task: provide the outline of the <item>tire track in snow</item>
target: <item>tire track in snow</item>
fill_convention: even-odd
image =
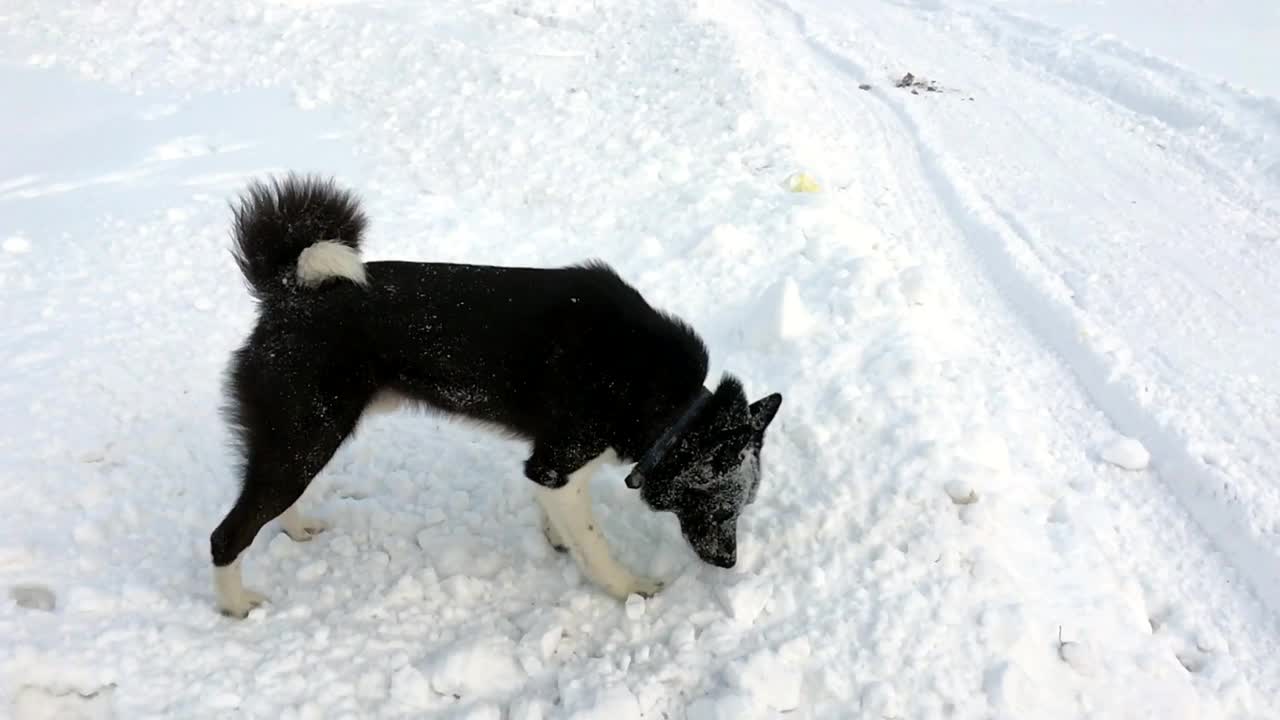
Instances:
[[[1043,346],[1055,354],[1074,378],[1089,401],[1106,416],[1116,431],[1140,440],[1152,454],[1151,468],[1232,566],[1246,579],[1273,613],[1280,616],[1280,559],[1273,550],[1241,528],[1248,528],[1248,521],[1208,492],[1218,481],[1189,453],[1185,439],[1152,416],[1132,389],[1111,379],[1112,369],[1082,338],[1086,326],[1070,304],[1054,297],[1046,290],[1053,285],[1038,279],[1045,271],[1028,251],[1031,238],[1007,221],[1004,214],[962,178],[947,169],[947,159],[926,140],[918,125],[901,103],[874,91],[867,93],[879,100],[892,114],[907,136],[915,139],[922,176],[948,216],[964,236],[969,253],[1009,307]],[[853,60],[829,47],[809,31],[805,17],[787,4],[769,1],[794,19],[798,32],[815,54],[855,84],[872,74]]]
[[[1243,205],[1273,221],[1280,218],[1280,206],[1275,203],[1273,191],[1280,186],[1280,100],[1264,96],[1256,96],[1204,78],[1191,71],[1131,47],[1112,37],[1076,34],[997,8],[985,8],[983,12],[962,10],[955,13],[971,23],[990,45],[1000,49],[1012,60],[1031,68],[1048,81],[1071,88],[1072,94],[1094,103],[1101,102],[1166,136],[1164,140],[1194,171],[1211,177]],[[1241,182],[1240,172],[1249,172],[1253,182]],[[1200,103],[1188,98],[1204,98]]]

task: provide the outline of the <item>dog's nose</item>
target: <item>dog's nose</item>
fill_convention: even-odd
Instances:
[[[712,563],[716,566],[725,569],[732,569],[736,564],[736,555],[731,554],[729,555],[720,555],[713,558]]]

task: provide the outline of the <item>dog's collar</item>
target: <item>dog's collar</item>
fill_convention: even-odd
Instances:
[[[632,471],[626,478],[625,482],[628,488],[635,489],[642,485],[646,475],[660,462],[704,406],[712,398],[712,393],[704,387],[699,394],[676,420],[667,428],[641,457]]]

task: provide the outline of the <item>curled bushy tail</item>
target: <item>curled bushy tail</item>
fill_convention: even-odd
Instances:
[[[268,183],[253,181],[241,196],[239,206],[235,208],[233,226],[234,243],[233,256],[256,297],[263,300],[301,288],[314,287],[334,277],[362,284],[366,282],[364,265],[359,255],[359,245],[367,221],[354,195],[336,187],[332,180],[291,174],[282,180],[272,179]]]

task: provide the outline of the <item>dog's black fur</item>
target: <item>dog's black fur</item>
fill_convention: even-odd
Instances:
[[[687,323],[655,309],[606,265],[599,263],[549,269],[390,261],[363,263],[365,283],[337,275],[316,284],[299,282],[297,266],[303,250],[324,239],[358,251],[367,222],[355,198],[327,180],[291,175],[283,180],[251,184],[234,216],[234,256],[258,303],[258,322],[245,342],[233,355],[227,378],[228,416],[244,460],[241,496],[211,536],[212,561],[221,568],[235,561],[265,525],[291,506],[350,434],[376,395],[389,391],[436,410],[489,424],[532,443],[524,474],[548,489],[565,485],[568,475],[611,448],[623,461],[635,461],[703,391],[709,360],[704,344]],[[763,433],[779,407],[781,395],[773,394],[749,406],[740,381],[726,374],[681,439],[645,478],[641,496],[653,510],[675,512],[686,538],[704,561],[727,567],[734,565],[736,518],[742,506],[754,498]]]

